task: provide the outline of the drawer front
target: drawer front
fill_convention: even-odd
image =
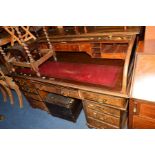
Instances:
[[[23,91],[30,93],[38,94],[38,93],[33,84],[30,83],[30,80],[19,78],[15,78],[15,80],[14,80],[19,86],[19,88]]]
[[[154,119],[155,119],[155,104],[151,103],[148,102],[148,103],[140,101],[138,104],[140,104],[139,107],[140,105],[139,114],[142,116],[148,117]]]
[[[140,129],[142,128],[144,129],[151,128],[155,129],[155,104],[152,102],[143,101],[143,100],[130,99],[129,114],[130,117],[129,122],[129,127],[132,128],[136,128]]]
[[[111,125],[101,121],[96,120],[92,118],[89,118],[88,116],[87,120],[88,126],[93,128],[102,129],[117,129],[117,127],[113,126],[111,126]]]
[[[155,120],[153,119],[149,119],[151,118],[136,116],[137,115],[133,116],[133,128],[138,129],[155,129]]]
[[[95,93],[85,91],[81,91],[81,94],[84,99],[94,101],[101,103],[113,105],[118,107],[125,108],[126,104],[126,99],[124,98],[116,97],[108,95],[106,95]]]
[[[13,79],[15,80],[14,81],[18,83],[18,84],[22,86],[26,85],[31,86],[30,81],[30,80],[24,78],[18,77]]]
[[[16,77],[15,76],[14,81],[21,85],[25,85],[26,83],[26,79],[22,78]]]
[[[79,49],[80,47],[80,51],[84,51],[90,53],[92,45],[89,43],[82,43],[84,44],[80,44]]]
[[[31,94],[33,93],[23,92],[24,95],[28,98],[30,98],[38,101],[42,101],[41,97],[39,95]]]
[[[31,107],[40,109],[48,112],[48,108],[46,106],[43,102],[34,100],[32,99],[28,99],[29,103],[30,103]]]
[[[36,89],[34,88],[29,87],[25,85],[26,86],[20,86],[20,88],[21,90],[26,92],[29,93],[36,94],[37,96],[38,93]]]
[[[77,44],[70,44],[66,43],[68,44],[64,43],[60,44],[61,43],[58,44],[54,43],[53,46],[56,52],[57,51],[79,51],[79,45]]]
[[[59,86],[53,85],[49,85],[37,83],[36,85],[35,83],[36,88],[42,91],[45,91],[58,94],[65,96],[71,97],[74,98],[79,98],[79,94],[77,89],[69,88],[67,88]]]
[[[67,88],[61,87],[61,95],[75,98],[79,98],[79,94],[77,89],[69,88]]]
[[[13,80],[17,83],[17,86],[18,84],[21,90],[21,87],[27,85],[26,82],[26,80],[21,80],[17,78]]]
[[[43,91],[51,92],[52,93],[56,93],[60,94],[61,90],[60,88],[55,86],[56,85],[48,85],[41,83],[34,83],[37,89]]]
[[[88,101],[83,101],[83,102],[85,105],[86,109],[90,109],[100,112],[113,115],[113,116],[120,117],[121,113],[121,111],[117,109],[112,108],[107,106],[105,106],[102,104],[96,102]]]
[[[94,118],[101,121],[105,122],[109,124],[111,124],[115,126],[120,127],[120,118],[119,118],[109,115],[102,113],[89,109],[87,109],[87,116],[90,117]]]
[[[91,44],[87,43],[73,44],[68,44],[70,43],[64,44],[66,43],[62,44],[58,43],[60,44],[54,43],[53,46],[56,51],[91,51]]]

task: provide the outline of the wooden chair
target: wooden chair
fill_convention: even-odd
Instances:
[[[23,57],[24,53],[25,55],[24,57],[27,59],[24,61],[20,61],[20,59],[16,59],[16,56],[10,56],[12,55],[8,52],[7,56],[6,54],[1,47],[0,51],[4,58],[6,62],[10,63],[12,66],[25,67],[31,68],[36,72],[37,76],[40,76],[39,70],[39,66],[46,61],[51,57],[53,56],[55,61],[57,60],[56,57],[56,55],[52,47],[52,45],[49,39],[48,32],[47,34],[46,27],[43,27],[43,31],[45,35],[49,48],[47,49],[41,49],[41,50],[37,47],[36,47],[38,51],[36,52],[40,54],[40,57],[36,59],[34,59],[34,55],[32,55],[32,53],[31,49],[29,49],[28,41],[32,40],[36,40],[36,37],[29,31],[29,27],[23,26],[12,26],[14,27],[8,26],[10,27],[4,27],[4,28],[12,37],[11,45],[15,45],[14,44],[16,41],[24,50],[22,51],[21,49],[21,57]],[[19,50],[19,47],[16,48]],[[22,54],[23,52],[23,55]]]
[[[0,69],[0,90],[2,93],[4,100],[5,103],[7,100],[7,95],[8,95],[10,99],[11,104],[14,104],[14,99],[12,94],[11,89],[15,90],[15,91],[17,94],[19,101],[20,108],[24,107],[23,106],[22,94],[21,93],[18,86],[16,84],[11,77],[4,75],[4,74]],[[7,91],[7,94],[6,93]]]
[[[29,29],[30,29],[30,26],[19,26],[19,28],[22,32],[21,34],[21,38],[22,38],[24,42],[25,40],[25,42],[30,40],[31,39],[37,40],[36,39],[36,37],[31,33]],[[18,36],[18,35],[15,30],[16,27],[14,26],[4,26],[4,29],[10,34],[12,38],[11,41],[11,45],[14,46],[14,43],[17,41],[21,46],[22,44],[22,43]]]

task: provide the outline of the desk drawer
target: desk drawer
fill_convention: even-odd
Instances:
[[[30,80],[28,80],[24,78],[15,78],[14,81],[18,84],[20,89],[23,91],[30,93],[38,94],[38,93],[33,84],[30,83]]]
[[[61,95],[70,97],[75,98],[79,98],[79,94],[77,89],[64,87],[59,86],[55,85],[48,85],[41,83],[43,84],[39,83],[35,83],[36,88],[42,91],[44,91],[52,93],[60,94]]]
[[[155,103],[153,102],[146,101],[140,100],[132,99],[129,101],[133,101],[129,103],[132,104],[133,104],[132,113],[135,115],[141,115],[139,116],[150,118],[155,120]],[[136,112],[134,114],[134,108],[136,108]]]
[[[136,129],[155,129],[155,120],[150,118],[136,115],[134,116],[133,117],[133,128]]]
[[[94,118],[101,121],[111,124],[115,126],[120,127],[120,118],[116,117],[106,114],[102,113],[89,109],[87,109],[87,116],[90,117]]]
[[[25,85],[26,86],[20,86],[20,89],[25,92],[35,94],[37,95],[38,93],[36,89],[31,87],[29,87]]]
[[[88,109],[90,109],[100,112],[112,115],[116,117],[120,117],[121,113],[122,112],[118,109],[112,108],[99,103],[91,101],[86,101],[86,100],[82,102],[85,104],[85,108]]]
[[[52,93],[60,93],[60,88],[55,86],[55,85],[50,84],[52,85],[50,85],[45,83],[46,84],[42,83],[35,83],[33,82],[35,86],[38,90],[51,92]]]
[[[117,97],[108,95],[101,94],[85,91],[81,91],[81,94],[84,99],[94,101],[105,104],[113,105],[121,108],[125,108],[126,103],[126,99],[124,98]]]
[[[24,78],[19,77],[15,77],[14,80],[15,82],[21,85],[23,85],[27,84],[27,80]]]
[[[87,120],[87,125],[92,128],[103,129],[116,129],[118,128],[109,124],[95,119],[88,117]]]
[[[79,45],[74,43],[75,44],[64,43],[60,43],[62,44],[58,43],[60,44],[54,43],[54,46],[53,44],[55,51],[79,51]]]
[[[137,128],[142,129],[140,128],[147,129],[151,129],[149,128],[155,129],[155,103],[153,102],[145,101],[143,100],[133,99],[134,98],[130,99],[129,110],[129,127],[132,128]]]

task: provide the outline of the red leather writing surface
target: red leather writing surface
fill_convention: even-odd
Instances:
[[[110,87],[114,87],[115,86],[117,81],[118,81],[119,75],[120,75],[122,71],[122,67],[118,66],[99,65],[93,64],[81,64],[75,63],[57,62],[47,62],[40,66],[39,70],[42,76],[51,77],[62,79],[66,79],[81,82],[88,83]],[[32,72],[30,69],[26,68],[24,69],[17,70],[19,71],[17,72],[27,73],[29,73],[28,74]]]

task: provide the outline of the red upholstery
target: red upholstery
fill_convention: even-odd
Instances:
[[[51,77],[62,79],[66,79],[81,82],[88,83],[106,86],[109,87],[113,87],[115,86],[117,81],[118,81],[118,78],[122,71],[122,67],[118,66],[97,65],[95,64],[81,64],[75,63],[57,62],[45,62],[39,69],[39,70],[42,76]],[[20,72],[25,73],[31,73],[31,70],[27,68],[23,69],[20,69]]]

